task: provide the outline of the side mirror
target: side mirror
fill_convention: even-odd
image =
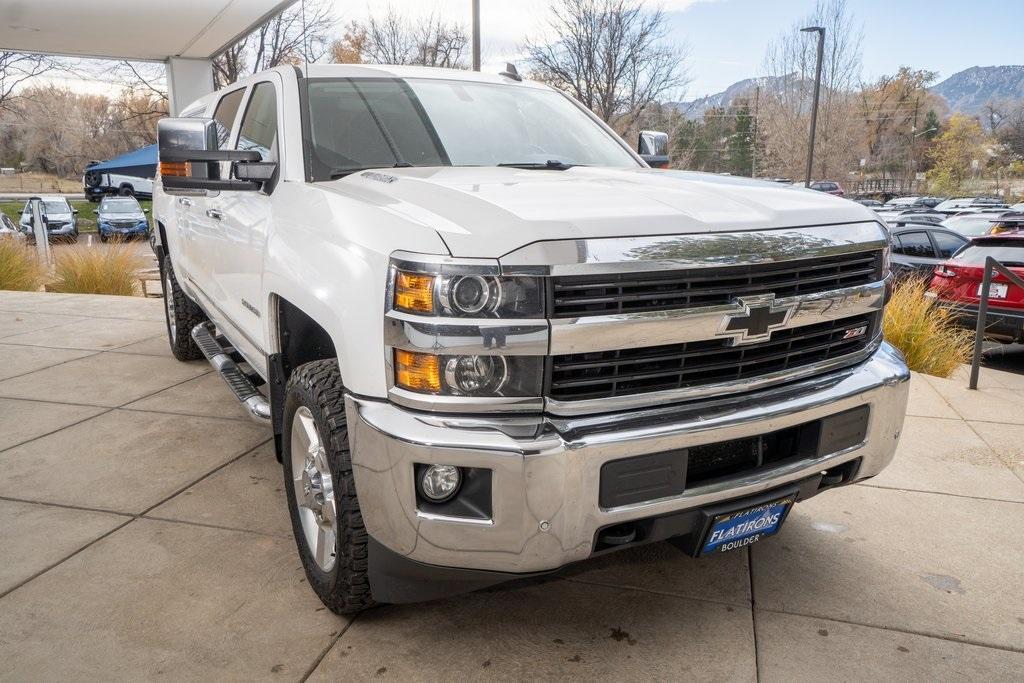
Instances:
[[[641,131],[639,134],[637,151],[647,164],[654,168],[668,168],[670,163],[669,150],[669,137],[667,133],[656,131]]]
[[[99,213],[99,210],[97,209],[95,209],[91,212],[96,215],[100,214]]]
[[[158,121],[158,140],[160,177],[164,188],[171,194],[192,194],[197,191],[248,190],[260,190],[261,183],[239,179],[221,178],[220,162],[258,162],[262,159],[259,153],[253,151],[219,150],[216,124],[212,119],[200,118],[166,118]]]
[[[149,209],[145,208],[143,208],[143,213],[149,213]]]
[[[78,214],[79,212],[79,210],[73,208],[72,211],[73,214]]]

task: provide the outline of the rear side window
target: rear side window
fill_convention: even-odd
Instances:
[[[230,133],[244,93],[244,88],[239,88],[223,96],[220,100],[215,110],[213,118],[216,123],[219,147],[223,148],[226,147],[230,137]]]
[[[949,258],[966,243],[965,239],[959,236],[950,233],[939,231],[934,231],[932,236],[940,258]]]
[[[895,243],[893,251],[897,254],[914,257],[933,258],[934,252],[930,240],[925,232],[906,232],[895,236]]]
[[[238,150],[259,151],[264,160],[277,160],[277,109],[275,88],[270,82],[256,84],[243,116],[237,146]]]

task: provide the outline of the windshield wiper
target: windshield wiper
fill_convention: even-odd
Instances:
[[[557,160],[548,160],[542,163],[538,162],[510,162],[496,164],[500,167],[510,167],[531,170],[567,170],[578,165],[564,162]]]
[[[369,166],[367,167],[360,167],[348,169],[344,168],[333,169],[328,176],[331,180],[343,178],[351,174],[373,169],[378,168],[386,168],[386,166]],[[392,165],[391,168],[412,168],[415,166],[410,163],[402,161]]]

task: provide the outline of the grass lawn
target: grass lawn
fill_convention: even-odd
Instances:
[[[97,231],[94,211],[98,208],[99,204],[90,202],[86,200],[75,200],[70,202],[73,209],[78,209],[78,228],[80,233],[93,233]],[[25,201],[8,201],[0,203],[0,211],[8,215],[17,225],[20,221],[21,213],[25,205]],[[152,201],[147,199],[138,201],[144,209],[151,210]],[[151,212],[148,216],[152,226],[152,217]]]

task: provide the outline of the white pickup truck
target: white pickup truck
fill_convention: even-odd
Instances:
[[[196,101],[178,118],[160,121],[160,179],[154,190],[154,248],[162,262],[170,349],[182,361],[206,356],[253,415],[271,425],[283,470],[295,539],[310,584],[330,610],[352,613],[375,603],[424,600],[542,573],[614,550],[667,539],[693,557],[737,549],[777,532],[793,505],[822,491],[875,476],[892,460],[904,419],[909,373],[899,353],[882,340],[881,317],[890,289],[888,234],[869,209],[822,193],[736,178],[652,169],[606,125],[565,95],[509,71],[501,75],[407,67],[312,65],[305,70],[281,66]]]

